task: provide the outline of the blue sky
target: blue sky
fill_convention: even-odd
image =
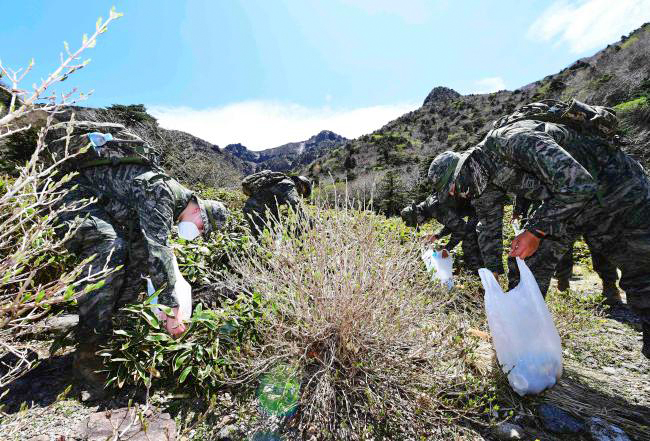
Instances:
[[[57,63],[64,39],[75,47],[84,32],[92,33],[97,16],[106,16],[111,5],[124,14],[87,54],[93,62],[63,85],[95,92],[85,105],[145,103],[165,127],[182,129],[222,146],[235,141],[256,149],[304,139],[325,128],[352,138],[373,130],[409,110],[417,108],[433,86],[445,85],[465,94],[517,88],[554,72],[620,38],[650,19],[650,0],[530,0],[526,1],[368,0],[180,0],[76,1],[22,0],[2,5],[3,24],[0,30],[0,60],[15,69],[35,58],[37,65],[24,87],[46,75]]]

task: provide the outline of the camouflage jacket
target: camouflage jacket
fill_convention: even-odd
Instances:
[[[464,239],[466,232],[467,225],[463,218],[467,215],[470,219],[476,217],[476,212],[470,204],[458,203],[451,201],[444,203],[440,201],[436,195],[430,195],[426,200],[415,206],[414,215],[418,225],[424,223],[425,221],[433,218],[443,225],[443,229],[434,234],[440,238],[451,234],[450,240],[444,248],[451,250]]]
[[[173,265],[174,254],[168,242],[173,225],[194,194],[162,171],[154,170],[151,166],[133,165],[102,166],[83,169],[82,174],[89,182],[91,187],[102,204],[117,225],[130,236],[137,229],[143,236],[148,256],[148,274],[157,290],[162,288],[159,298],[159,303],[172,307],[178,306],[173,289],[176,281]],[[133,241],[132,237],[128,240]]]
[[[540,230],[549,235],[563,238],[578,231],[596,231],[606,229],[614,224],[614,218],[628,212],[626,219],[631,225],[648,215],[646,208],[650,191],[647,178],[639,163],[601,137],[580,132],[562,125],[529,120],[523,120],[492,130],[472,153],[481,165],[478,179],[470,178],[484,184],[472,201],[479,218],[479,242],[487,268],[502,273],[502,231],[503,209],[507,192],[541,203],[523,227],[527,230]]]
[[[245,215],[255,223],[260,222],[265,218],[267,208],[273,216],[278,217],[278,210],[280,205],[289,205],[295,209],[298,206],[300,199],[295,182],[288,176],[282,173],[267,170],[248,176],[242,182],[242,187],[245,194],[249,196],[243,209]]]

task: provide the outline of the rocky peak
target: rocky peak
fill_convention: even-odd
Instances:
[[[450,101],[455,100],[461,97],[462,95],[454,90],[446,87],[439,86],[434,88],[427,96],[424,101],[423,105],[428,105],[436,103],[442,103]]]
[[[235,144],[229,144],[223,149],[234,156],[246,161],[255,161],[259,158],[259,154],[248,150],[245,146],[240,143]]]
[[[346,141],[346,138],[328,130],[324,130],[313,136],[306,142],[311,143],[318,143],[326,141],[330,141],[341,142]]]

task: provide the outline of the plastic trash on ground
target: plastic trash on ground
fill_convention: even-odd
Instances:
[[[174,258],[173,262],[176,281],[174,288],[179,307],[178,318],[184,321],[190,320],[192,313],[192,299],[191,286],[184,278],[180,272],[176,259]],[[165,314],[160,309],[155,306],[158,302],[158,298],[156,296],[151,302],[152,310],[161,320],[165,318]],[[147,285],[147,290],[149,297],[155,293],[155,289],[149,277],[146,277]]]
[[[515,392],[522,396],[528,394],[536,394],[554,385],[562,375],[562,354],[561,341],[556,328],[533,275],[522,259],[516,258],[520,274],[520,283],[511,291],[504,293],[491,271],[484,268],[480,269],[479,273],[485,292],[485,308],[492,340],[500,366],[507,375],[509,383]]]
[[[437,280],[449,289],[452,289],[454,284],[453,277],[453,259],[450,253],[446,250],[437,251],[429,248],[422,251],[421,257],[425,264],[427,271],[432,273],[432,280],[436,281]]]

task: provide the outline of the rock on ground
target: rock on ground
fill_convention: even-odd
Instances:
[[[176,438],[176,425],[173,419],[166,413],[144,418],[146,427],[142,428],[141,419],[137,416],[135,408],[125,408],[114,410],[97,412],[91,415],[83,426],[82,431],[88,441],[102,441],[109,439],[117,433],[125,432],[120,439],[128,439],[131,441],[174,441]]]
[[[610,424],[598,417],[590,417],[586,423],[588,431],[594,441],[630,441],[630,439],[624,431],[616,426]]]
[[[524,432],[521,426],[511,423],[505,422],[496,426],[493,430],[494,435],[500,440],[519,440],[524,438]]]
[[[538,413],[541,418],[544,427],[548,430],[555,433],[578,433],[585,430],[584,423],[573,417],[563,410],[555,406],[548,404],[541,404],[538,408]]]

